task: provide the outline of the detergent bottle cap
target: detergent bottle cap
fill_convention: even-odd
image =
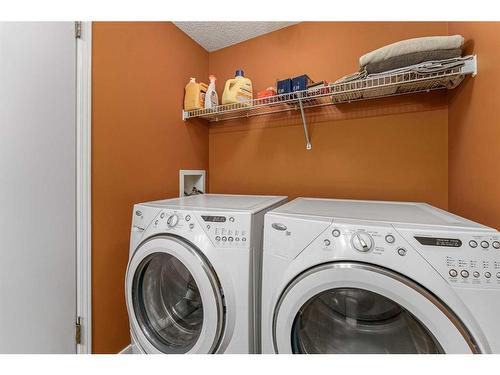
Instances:
[[[196,79],[193,77],[192,77],[189,79],[191,80],[189,81],[194,83]]]
[[[242,70],[236,70],[235,77],[239,76],[244,77],[244,71]]]
[[[214,75],[210,75],[209,78],[210,81],[215,81],[216,79],[216,77]]]

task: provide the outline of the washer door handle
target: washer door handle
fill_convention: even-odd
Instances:
[[[286,231],[287,229],[287,228],[284,224],[280,223],[272,223],[272,227],[276,230],[282,231]]]

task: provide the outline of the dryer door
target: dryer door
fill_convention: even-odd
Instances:
[[[273,330],[274,347],[277,353],[380,353],[474,353],[479,351],[474,340],[455,314],[433,295],[414,282],[398,274],[381,267],[359,263],[340,262],[319,266],[298,276],[289,286],[282,295],[274,313]]]
[[[159,236],[148,240],[140,245],[129,263],[126,279],[126,293],[127,307],[132,331],[142,350],[148,353],[170,353],[174,354],[191,353],[212,353],[216,351],[222,335],[225,321],[223,295],[221,286],[213,268],[199,250],[193,245],[179,238],[170,236]]]

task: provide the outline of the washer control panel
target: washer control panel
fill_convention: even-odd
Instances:
[[[146,237],[158,233],[170,233],[179,235],[198,243],[210,241],[214,247],[230,248],[245,248],[249,245],[251,218],[249,214],[239,213],[230,214],[226,213],[202,212],[164,209],[158,211],[156,215],[145,229],[143,236]]]
[[[147,232],[164,232],[175,233],[180,234],[185,231],[189,231],[190,227],[189,223],[191,219],[190,215],[185,213],[181,211],[173,210],[160,210],[147,228]]]
[[[230,214],[226,213],[216,214],[212,213],[202,213],[197,215],[198,222],[199,222],[214,245],[218,247],[247,247],[249,242],[250,234],[250,216],[241,214]]]

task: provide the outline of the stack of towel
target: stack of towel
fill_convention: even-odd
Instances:
[[[451,36],[438,36],[417,38],[400,41],[383,47],[368,53],[359,58],[360,71],[366,71],[367,75],[385,72],[426,62],[431,61],[445,60],[460,57],[464,39],[461,35],[455,35]]]
[[[460,35],[452,36],[438,36],[417,38],[400,41],[383,47],[368,53],[359,58],[360,71],[346,76],[339,79],[334,83],[342,83],[369,78],[398,73],[413,72],[422,74],[436,72],[452,68],[463,65],[463,61],[461,61],[461,48],[465,39]]]
[[[436,73],[440,72],[464,65],[464,61],[471,57],[461,57],[462,47],[465,39],[460,35],[455,35],[451,36],[438,36],[417,38],[400,41],[383,47],[368,53],[359,58],[360,71],[343,77],[334,83],[345,83],[396,74],[409,73],[423,74]],[[367,97],[392,94],[396,92],[397,86],[381,88],[382,92],[378,90],[363,93],[354,93],[360,97]]]

